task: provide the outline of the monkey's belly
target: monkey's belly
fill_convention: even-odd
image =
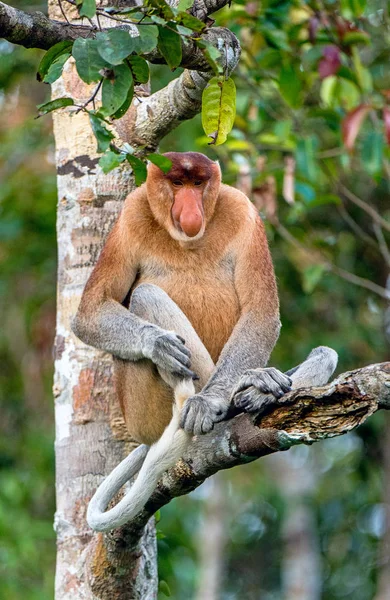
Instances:
[[[158,286],[165,291],[184,313],[189,320],[208,351],[212,359],[216,362],[223,348],[230,336],[240,316],[240,307],[238,299],[233,283],[229,277],[212,276],[194,280],[191,274],[183,274],[179,279],[176,275],[174,282],[166,278],[161,278],[141,276],[137,282],[137,286],[143,283],[150,283]]]

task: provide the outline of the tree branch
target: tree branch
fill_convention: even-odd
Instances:
[[[72,24],[48,19],[42,12],[34,12],[30,14],[12,7],[0,2],[0,37],[15,44],[23,46],[27,48],[36,48],[47,50],[58,42],[65,41],[72,41],[80,37],[94,37],[94,31],[92,27],[78,24]]]
[[[330,383],[322,387],[301,389],[294,390],[285,396],[283,405],[254,420],[247,414],[238,415],[230,420],[217,424],[213,432],[196,438],[188,452],[176,466],[164,474],[156,490],[141,513],[134,520],[123,527],[128,537],[136,539],[149,519],[156,511],[174,498],[188,493],[200,485],[204,480],[220,470],[250,462],[260,457],[276,452],[289,449],[293,445],[306,444],[347,433],[363,423],[367,418],[380,409],[390,409],[390,362],[380,364],[376,364],[342,374]]]

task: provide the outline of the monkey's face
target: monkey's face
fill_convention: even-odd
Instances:
[[[212,217],[219,191],[221,180],[219,165],[200,153],[177,153],[171,152],[164,155],[172,161],[172,167],[166,175],[156,165],[149,165],[147,183],[148,200],[155,218],[168,231],[172,238],[182,242],[195,241],[201,238],[204,234],[207,224]]]

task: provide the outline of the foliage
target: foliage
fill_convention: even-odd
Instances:
[[[52,598],[55,561],[55,537],[53,529],[54,498],[53,405],[51,395],[52,373],[52,345],[54,336],[56,259],[55,230],[56,191],[53,164],[53,141],[49,120],[33,120],[36,104],[43,101],[44,88],[34,81],[33,76],[41,52],[22,50],[0,41],[0,181],[0,226],[1,232],[0,275],[0,402],[1,406],[0,441],[0,596],[9,600],[42,600]]]

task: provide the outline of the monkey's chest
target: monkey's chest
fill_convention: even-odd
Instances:
[[[148,267],[141,270],[136,284],[151,283],[162,288],[180,308],[184,312],[215,362],[231,334],[233,329],[239,318],[240,314],[239,302],[234,285],[232,270],[225,265],[203,265],[201,272],[190,265],[185,268],[167,268],[161,269]]]

